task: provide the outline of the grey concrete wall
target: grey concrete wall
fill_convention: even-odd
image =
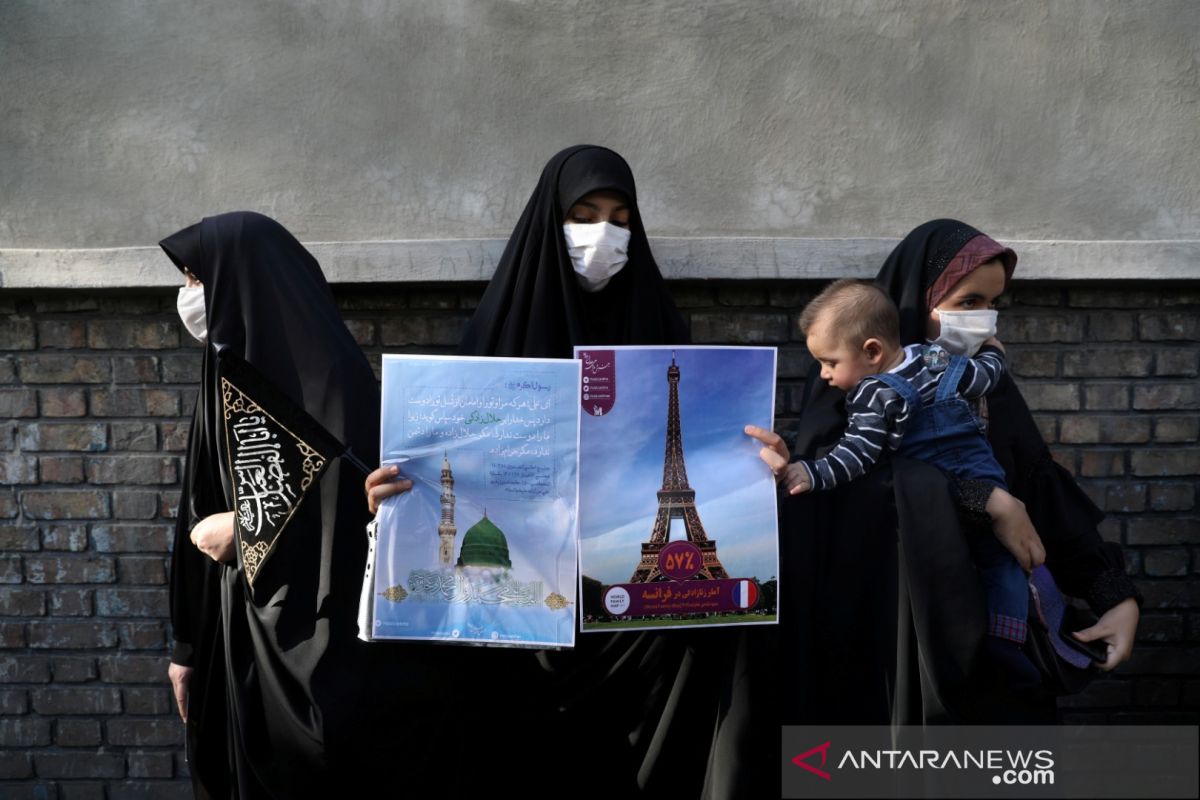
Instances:
[[[637,176],[650,233],[681,237],[893,238],[930,216],[959,215],[1003,239],[1200,241],[1200,3],[1173,1],[972,2],[676,0],[617,2],[462,0],[331,2],[318,0],[5,0],[0,12],[0,250],[142,247],[207,213],[247,207],[275,215],[307,242],[503,237],[510,231],[546,158],[562,146],[582,141],[609,144],[627,156]],[[1198,274],[1195,247],[1184,247],[1171,275]],[[737,258],[715,274],[737,276]]]

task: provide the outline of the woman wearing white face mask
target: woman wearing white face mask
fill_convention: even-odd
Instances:
[[[567,219],[563,226],[564,240],[581,289],[586,292],[598,292],[605,288],[613,277],[628,263],[628,251],[630,240],[628,200],[615,191],[602,190],[587,194],[576,202],[568,212]]]
[[[864,724],[1023,723],[1055,721],[1055,696],[1046,687],[1014,688],[1002,677],[981,668],[977,607],[980,594],[963,538],[986,526],[982,495],[966,485],[955,492],[941,473],[922,463],[895,458],[854,483],[823,495],[788,498],[781,508],[781,580],[811,591],[784,593],[780,614],[785,662],[793,678],[783,722]],[[1096,528],[1103,515],[1062,468],[1054,462],[1017,387],[1007,374],[987,400],[988,439],[1012,494],[1023,503],[1045,547],[1046,564],[1065,593],[1086,600],[1100,620],[1076,636],[1108,650],[1100,670],[1110,670],[1130,657],[1141,597],[1125,572],[1120,547],[1103,541]],[[1017,261],[1013,251],[957,220],[933,220],[914,229],[890,254],[876,280],[899,307],[902,344],[935,341],[957,354],[970,355],[995,329],[994,304],[1005,288]],[[839,439],[845,426],[844,394],[809,374],[795,450],[805,459],[817,456]],[[786,464],[790,452],[776,435],[761,431],[766,461]]]
[[[513,233],[493,277],[463,337],[459,352],[466,354],[571,357],[573,346],[583,344],[664,344],[688,342],[687,328],[670,298],[652,254],[638,208],[635,183],[629,166],[619,154],[602,147],[584,145],[565,149],[550,159]]]
[[[203,285],[190,271],[184,267],[185,285],[179,289],[177,300],[177,309],[182,323],[189,334],[198,341],[204,344],[207,340],[207,335]]]
[[[432,757],[448,739],[450,720],[442,716],[440,699],[459,687],[441,682],[435,654],[413,664],[405,647],[376,648],[357,640],[356,607],[367,551],[363,529],[370,519],[359,495],[359,475],[337,458],[291,509],[266,558],[235,534],[235,490],[222,409],[226,398],[219,367],[224,353],[238,357],[339,440],[361,453],[377,452],[379,392],[375,374],[348,330],[317,260],[278,222],[249,211],[210,216],[162,240],[163,251],[188,279],[178,301],[181,318],[191,335],[208,340],[199,358],[199,385],[188,438],[170,572],[170,597],[173,646],[168,672],[186,728],[190,770],[198,797],[327,797],[356,780],[367,786],[382,780],[380,770],[401,771],[411,787],[445,777],[433,771]]]
[[[927,324],[926,338],[954,354],[973,356],[986,340],[996,336],[998,313],[992,306],[1005,288],[1011,271],[998,256],[980,263],[957,281],[945,281],[952,286],[931,308]],[[940,278],[938,284],[930,288],[930,293],[939,292]]]
[[[732,666],[738,650],[734,634],[709,630],[696,635],[681,631],[593,633],[580,636],[573,652],[482,651],[462,652],[462,675],[485,674],[521,702],[520,713],[508,721],[508,734],[485,754],[473,751],[470,766],[485,784],[492,776],[484,757],[517,780],[534,778],[545,784],[578,785],[582,774],[588,796],[627,797],[654,794],[683,797],[770,796],[757,782],[778,780],[772,756],[777,730],[767,718],[758,727],[749,724],[746,676]],[[608,148],[584,145],[567,148],[549,159],[460,344],[460,354],[571,358],[573,345],[642,345],[688,343],[688,327],[670,297],[651,252],[638,207],[632,170],[622,157]],[[383,498],[411,486],[393,468],[380,468],[367,479],[367,490],[372,512]],[[579,766],[579,753],[603,753],[599,767]],[[490,711],[464,708],[464,718]]]

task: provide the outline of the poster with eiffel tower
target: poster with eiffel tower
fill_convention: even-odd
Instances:
[[[774,418],[776,348],[697,346],[627,346],[619,347],[576,347],[575,354],[581,363],[580,498],[581,631],[775,623],[778,562],[775,480],[758,455],[760,444],[743,433],[747,423],[770,429]]]

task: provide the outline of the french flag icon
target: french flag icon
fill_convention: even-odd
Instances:
[[[759,590],[757,584],[750,580],[737,580],[733,588],[733,597],[735,605],[741,609],[748,609],[753,607],[757,602]]]

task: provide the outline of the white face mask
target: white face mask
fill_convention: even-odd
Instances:
[[[566,245],[581,287],[586,291],[595,292],[604,288],[612,277],[620,271],[628,261],[628,247],[632,232],[606,222],[589,224],[565,223],[563,228]]]
[[[207,340],[206,315],[203,286],[184,286],[179,289],[177,300],[177,309],[181,320],[188,333],[203,344]]]
[[[993,309],[983,310],[953,311],[937,309],[940,333],[934,342],[952,354],[973,357],[986,340],[996,335],[998,312]]]

